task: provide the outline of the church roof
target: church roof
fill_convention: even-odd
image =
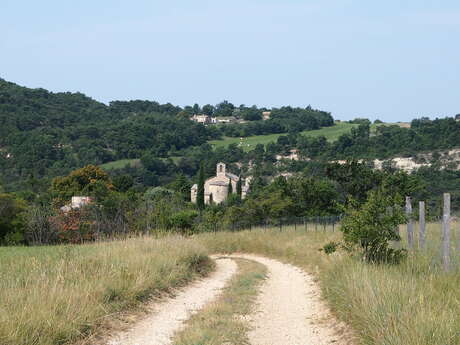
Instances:
[[[216,181],[214,182],[210,182],[209,186],[210,185],[219,186],[228,186],[228,183],[226,182],[220,181]]]
[[[236,175],[231,173],[229,173],[227,171],[226,176],[227,177],[235,181],[238,181],[239,179],[240,178]]]

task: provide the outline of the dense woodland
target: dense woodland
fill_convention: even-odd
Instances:
[[[383,171],[374,171],[371,161],[375,158],[385,159],[395,156],[413,156],[419,153],[460,147],[460,122],[452,118],[431,120],[424,118],[413,120],[410,128],[383,125],[371,132],[369,119],[354,119],[359,126],[332,143],[324,137],[314,138],[302,135],[302,131],[335,125],[330,113],[309,107],[305,108],[282,107],[278,109],[238,106],[225,101],[215,105],[197,105],[182,107],[150,101],[114,101],[107,106],[79,93],[52,93],[42,89],[29,89],[0,79],[0,244],[77,242],[94,239],[101,235],[122,234],[133,231],[144,232],[156,229],[178,229],[182,231],[209,231],[217,228],[242,227],[265,222],[275,223],[284,217],[339,216],[351,200],[364,204],[370,191],[385,188],[394,194],[411,195],[416,199],[428,200],[430,216],[439,215],[441,192],[452,192],[454,209],[460,202],[460,172],[437,164],[435,155],[431,167],[424,167],[409,175],[387,166]],[[216,163],[226,162],[229,170],[243,177],[252,176],[251,191],[247,199],[243,200],[234,192],[225,204],[200,207],[190,203],[190,186],[199,181],[199,176],[206,178],[214,175]],[[285,132],[273,143],[257,146],[248,153],[234,143],[225,148],[213,148],[207,141],[225,136],[245,136]],[[60,214],[59,208],[69,202],[72,195],[90,195],[99,207],[89,207],[82,213]],[[231,116],[245,120],[241,123],[203,126],[190,120],[191,116],[202,113],[218,117]],[[121,159],[136,159],[136,163],[108,171],[101,170],[97,165]],[[297,149],[303,159],[299,161],[279,161],[276,156],[288,154],[293,149]],[[262,111],[271,111],[270,120],[262,120]],[[349,160],[344,166],[330,162],[338,159]]]

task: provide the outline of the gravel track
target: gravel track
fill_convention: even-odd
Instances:
[[[250,315],[249,320],[252,329],[248,335],[251,345],[322,345],[331,344],[340,345],[351,344],[343,332],[345,327],[334,320],[325,304],[320,297],[320,290],[311,275],[306,274],[303,270],[291,265],[282,263],[276,260],[249,254],[237,254],[229,256],[253,260],[266,266],[268,270],[268,278],[262,286],[256,302],[255,311]]]
[[[152,303],[149,316],[136,323],[133,328],[117,335],[107,342],[107,345],[166,345],[171,344],[174,333],[182,329],[186,320],[191,316],[217,297],[221,291],[230,279],[237,271],[237,265],[233,260],[225,259],[218,259],[216,262],[216,271],[206,278],[192,284],[181,291],[173,298],[160,303]]]
[[[212,256],[216,260],[217,270],[207,278],[201,280],[184,289],[176,296],[161,303],[152,303],[150,315],[138,323],[131,329],[121,333],[111,339],[106,345],[164,345],[171,344],[173,335],[182,329],[186,320],[216,298],[232,277],[237,271],[237,265],[231,258],[241,258],[256,261],[266,266],[268,271],[268,277],[262,285],[255,306],[254,311],[247,319],[251,328],[248,336],[251,345],[350,345],[350,336],[346,327],[334,320],[325,304],[320,298],[320,289],[311,276],[297,267],[264,257],[248,254],[232,254],[234,255]]]

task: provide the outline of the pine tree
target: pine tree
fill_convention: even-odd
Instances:
[[[213,205],[214,201],[213,203],[213,197],[212,192],[209,197],[209,205]]]
[[[203,210],[205,207],[205,198],[204,193],[205,195],[205,189],[204,187],[205,183],[204,168],[203,164],[200,165],[199,174],[198,186],[197,195],[197,205],[200,210]]]
[[[237,195],[240,200],[242,199],[242,182],[241,177],[239,177],[236,187],[236,191]]]
[[[233,192],[233,188],[231,179],[229,179],[228,190],[228,196],[230,196]]]

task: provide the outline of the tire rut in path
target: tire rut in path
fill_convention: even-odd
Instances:
[[[107,345],[166,345],[171,344],[173,335],[183,327],[185,322],[191,316],[217,297],[230,279],[237,272],[237,264],[233,260],[223,259],[216,261],[217,269],[210,276],[194,283],[182,290],[174,297],[163,302],[151,304],[151,314],[137,323],[130,330],[120,333],[107,342]]]
[[[268,277],[263,285],[256,301],[255,310],[249,317],[249,321],[252,328],[248,335],[251,345],[325,345],[329,344],[342,345],[350,344],[347,334],[341,334],[344,327],[335,321],[331,316],[327,307],[320,297],[320,289],[311,276],[295,266],[284,264],[276,260],[249,254],[235,254],[228,257],[243,258],[256,261],[266,266],[268,270]]]

